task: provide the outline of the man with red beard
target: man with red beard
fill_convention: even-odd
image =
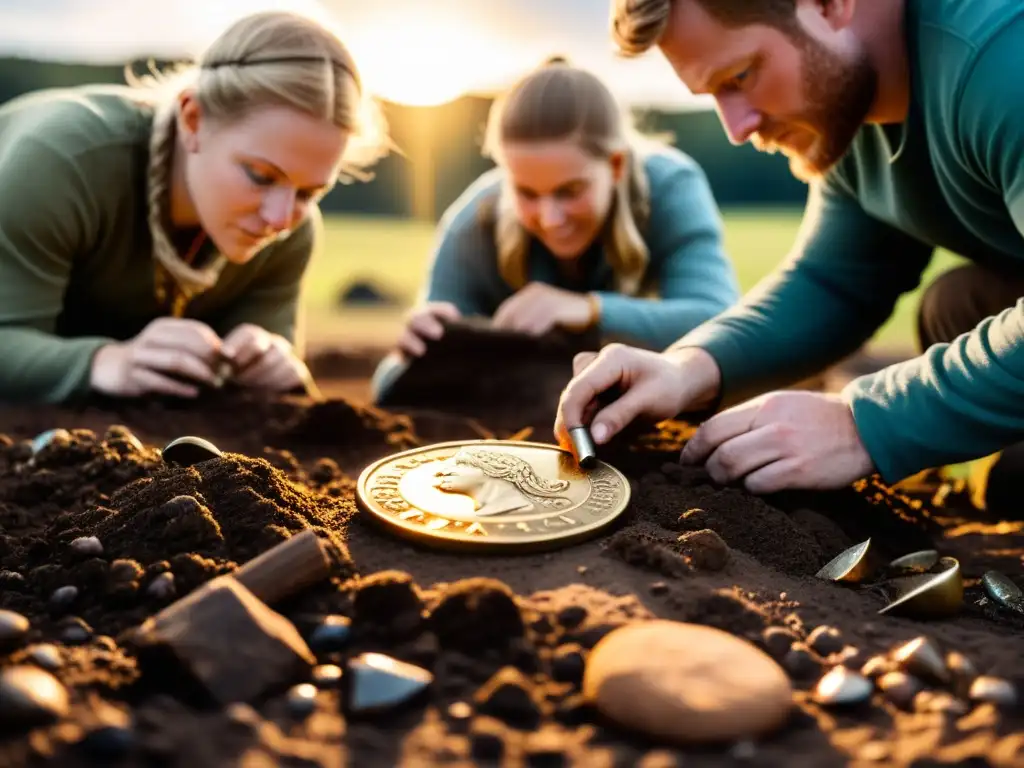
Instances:
[[[691,92],[712,95],[730,141],[788,155],[793,172],[811,185],[807,209],[794,249],[782,267],[738,305],[688,333],[660,354],[616,345],[576,359],[574,378],[562,395],[555,433],[566,444],[569,428],[589,423],[595,443],[604,443],[634,419],[709,415],[681,455],[684,463],[703,463],[717,482],[741,481],[752,492],[840,487],[876,471],[891,483],[925,468],[986,456],[1024,439],[1024,197],[1024,5],[1010,0],[612,0],[612,34],[620,50],[635,57],[657,46]],[[886,321],[900,295],[915,288],[935,249],[942,247],[972,260],[931,284],[922,301],[917,325],[922,355],[851,382],[840,394],[773,391],[821,370],[857,349]],[[611,404],[597,396],[613,387],[621,393]]]

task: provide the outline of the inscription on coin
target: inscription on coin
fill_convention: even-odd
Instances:
[[[622,513],[629,501],[629,483],[620,472],[602,461],[587,473],[580,469],[570,453],[552,445],[502,440],[478,440],[438,444],[397,454],[381,460],[366,468],[359,478],[357,497],[360,507],[396,532],[439,546],[463,546],[475,548],[540,548],[565,544],[602,529]]]

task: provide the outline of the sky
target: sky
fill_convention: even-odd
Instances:
[[[707,107],[705,99],[694,99],[657,51],[632,61],[615,57],[607,29],[609,0],[174,0],[159,5],[137,0],[0,0],[0,54],[68,61],[117,63],[148,56],[173,58],[197,55],[222,29],[238,17],[257,10],[288,9],[321,18],[332,25],[352,51],[369,88],[385,98],[406,103],[441,103],[467,92],[491,92],[503,86],[553,52],[567,55],[572,61],[601,75],[624,104],[674,108]]]

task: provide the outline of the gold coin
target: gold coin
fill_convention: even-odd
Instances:
[[[495,551],[534,551],[562,546],[592,535],[614,521],[627,507],[631,490],[625,475],[603,461],[587,472],[579,468],[570,452],[548,444],[501,440],[471,440],[440,443],[395,454],[371,464],[359,475],[356,500],[361,509],[398,534],[435,547]]]

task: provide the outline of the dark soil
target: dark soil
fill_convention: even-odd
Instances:
[[[591,541],[548,554],[476,557],[420,549],[368,522],[354,503],[354,479],[369,462],[398,450],[442,440],[508,435],[536,420],[525,416],[522,401],[486,386],[462,397],[460,416],[417,408],[415,416],[364,408],[339,400],[314,405],[288,397],[269,404],[228,392],[191,404],[94,402],[74,408],[8,408],[0,416],[0,607],[19,611],[33,622],[29,643],[56,642],[65,663],[54,674],[71,689],[72,713],[55,725],[9,730],[0,742],[0,765],[330,766],[513,765],[650,766],[701,765],[1012,765],[1024,762],[1024,717],[980,705],[963,714],[902,712],[878,696],[854,710],[829,710],[812,703],[806,693],[831,662],[854,664],[923,633],[966,656],[984,673],[1018,677],[1024,661],[1024,617],[977,605],[979,575],[996,567],[1021,583],[1024,524],[990,521],[967,507],[964,493],[941,491],[934,476],[898,491],[871,481],[843,492],[756,498],[675,463],[687,427],[672,423],[607,449],[601,456],[630,476],[634,498],[617,526]],[[312,715],[296,717],[282,692],[224,709],[193,703],[169,676],[143,676],[124,633],[175,599],[309,527],[326,541],[333,563],[331,578],[274,609],[289,617],[307,640],[324,614],[349,617],[352,634],[345,648],[319,652],[320,661],[340,664],[363,651],[379,651],[426,668],[436,677],[426,696],[396,711],[373,717],[345,717],[337,690],[324,690]],[[587,653],[611,628],[653,616],[712,625],[779,652],[777,626],[788,646],[824,624],[839,631],[844,652],[831,658],[808,650],[791,669],[798,690],[794,717],[784,729],[761,742],[682,751],[609,726],[581,700],[580,685]],[[884,600],[874,592],[822,582],[813,574],[840,551],[870,536],[880,561],[932,545],[960,559],[967,585],[963,612],[952,620],[922,621],[878,615]],[[184,433],[206,437],[226,454],[188,469],[164,464],[156,449]],[[71,431],[34,456],[26,440],[55,426]],[[103,554],[81,555],[70,542],[93,535],[101,541]],[[24,645],[0,656],[3,665],[25,660]],[[173,593],[151,586],[167,571],[173,574]],[[74,599],[55,604],[54,590],[76,586]],[[549,439],[537,426],[531,440]]]

